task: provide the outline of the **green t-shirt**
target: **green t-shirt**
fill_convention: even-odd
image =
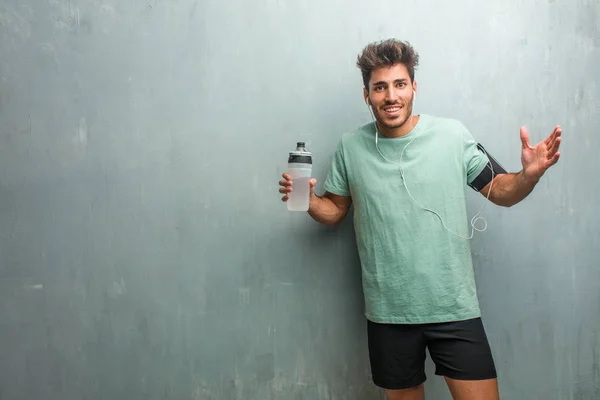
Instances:
[[[375,147],[375,123],[369,123],[350,133],[343,135],[333,156],[332,165],[324,184],[325,190],[341,196],[351,196],[354,207],[354,225],[361,264],[366,317],[371,321],[383,323],[427,323],[469,319],[480,316],[471,257],[470,241],[456,236],[445,229],[438,216],[419,207],[409,196],[403,183],[399,166],[384,159]],[[406,186],[417,203],[438,213],[448,229],[464,237],[470,237],[470,227],[467,216],[466,197],[467,185],[482,171],[488,160],[464,125],[453,119],[441,118],[423,114],[412,131],[403,137],[389,138],[379,135],[378,146],[383,156],[397,163],[405,146],[410,143],[402,157]]]

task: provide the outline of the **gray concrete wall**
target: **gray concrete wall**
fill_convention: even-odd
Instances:
[[[563,157],[525,202],[510,210],[486,207],[487,231],[472,240],[480,299],[497,363],[503,399],[600,399],[600,344],[599,179],[600,69],[599,2],[582,0],[450,2],[376,0],[372,2],[243,1],[187,0],[166,1],[4,0],[0,5],[0,398],[13,400],[126,399],[380,399],[381,394],[370,382],[358,262],[350,220],[335,230],[317,225],[306,214],[288,213],[279,200],[277,182],[295,142],[304,139],[315,156],[315,173],[320,191],[332,152],[341,134],[369,120],[355,58],[366,42],[391,37],[409,40],[421,54],[417,111],[460,118],[486,147],[510,170],[520,169],[519,126],[528,125],[534,142],[544,139],[558,123],[564,127]],[[434,376],[428,360],[428,399],[449,399],[443,380]],[[474,192],[468,197],[472,216],[486,201]]]

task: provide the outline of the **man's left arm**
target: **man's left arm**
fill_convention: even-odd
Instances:
[[[560,156],[559,147],[560,147],[562,130],[558,125],[554,130],[546,139],[535,146],[531,146],[529,139],[529,135],[525,127],[521,127],[520,133],[522,144],[522,151],[521,158],[523,169],[517,173],[506,173],[488,153],[490,161],[486,169],[490,169],[495,166],[501,170],[499,174],[490,174],[494,177],[480,189],[481,194],[497,205],[506,207],[510,207],[518,203],[527,197],[532,191],[546,171],[557,162]],[[484,174],[482,179],[486,179]]]

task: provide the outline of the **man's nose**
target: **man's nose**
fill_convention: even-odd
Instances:
[[[396,88],[392,87],[390,87],[386,92],[386,101],[389,102],[396,102],[396,101],[398,98],[399,94]]]

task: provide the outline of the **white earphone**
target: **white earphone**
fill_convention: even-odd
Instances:
[[[440,220],[444,228],[451,233],[461,238],[468,240],[472,239],[475,231],[484,232],[487,228],[487,222],[484,218],[479,216],[483,211],[488,203],[486,202],[480,212],[474,215],[471,221],[472,231],[470,237],[466,237],[458,234],[448,229],[442,217],[435,211],[421,205],[414,199],[407,186],[403,168],[401,164],[404,152],[409,145],[416,139],[416,135],[414,135],[410,142],[406,145],[404,147],[401,153],[399,163],[390,160],[383,155],[378,146],[378,128],[374,116],[370,107],[369,108],[375,127],[375,144],[378,151],[382,158],[391,163],[399,166],[403,184],[407,193],[413,202],[420,208],[436,215]],[[474,224],[480,219],[484,222],[484,226],[482,229],[478,229]],[[413,89],[413,108],[416,97],[416,91]],[[489,196],[491,192],[492,184],[490,182],[490,188],[488,192],[487,198],[489,201]],[[414,129],[412,121],[413,116],[411,114],[410,118],[411,126],[411,130]],[[372,106],[369,98],[367,95],[367,105]],[[493,169],[492,170],[492,182],[495,176]]]

